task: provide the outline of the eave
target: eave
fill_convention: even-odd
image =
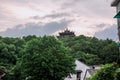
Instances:
[[[114,0],[111,4],[111,6],[116,7],[120,1],[120,0]]]
[[[113,17],[116,18],[120,18],[120,11]]]

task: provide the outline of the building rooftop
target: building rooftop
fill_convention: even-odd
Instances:
[[[88,72],[91,76],[96,73],[98,69],[87,69]]]
[[[59,33],[61,35],[70,35],[75,33],[67,29],[63,32]]]
[[[114,0],[111,4],[111,6],[117,6],[120,1],[120,0]]]
[[[70,37],[74,37],[75,36],[74,32],[71,31],[67,29],[62,32],[60,32],[58,38]]]

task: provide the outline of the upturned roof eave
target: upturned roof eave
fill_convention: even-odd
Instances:
[[[114,0],[111,4],[111,6],[116,7],[120,1],[120,0]]]

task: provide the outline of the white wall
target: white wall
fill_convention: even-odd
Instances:
[[[77,60],[75,62],[76,66],[75,70],[82,70],[81,76],[81,80],[83,80],[85,73],[86,69],[90,69],[90,67],[89,67],[83,63]],[[69,78],[65,78],[65,80],[76,80],[76,74],[73,74],[71,79]]]
[[[85,80],[86,80],[92,76],[87,72]]]

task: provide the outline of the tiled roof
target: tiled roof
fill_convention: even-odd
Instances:
[[[117,6],[120,1],[120,0],[114,0],[111,5],[112,6]]]
[[[98,69],[87,69],[87,71],[91,76],[95,73],[96,73]]]

